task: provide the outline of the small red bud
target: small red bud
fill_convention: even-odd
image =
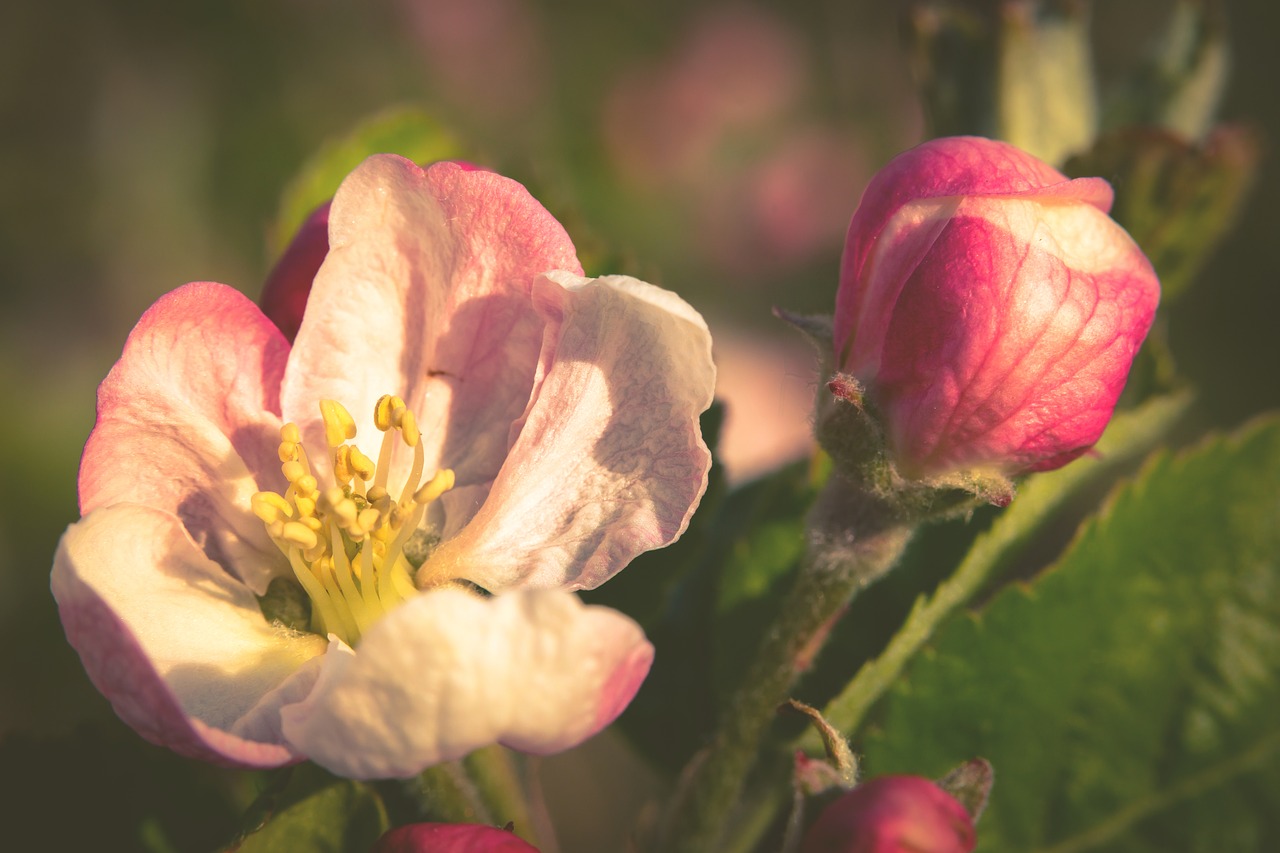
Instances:
[[[510,831],[485,825],[468,824],[419,823],[403,826],[390,830],[377,841],[370,853],[538,853],[537,849]]]
[[[829,805],[807,832],[800,847],[800,853],[969,853],[976,846],[976,834],[971,818],[960,803],[932,782],[924,778],[904,775],[880,777],[859,785]]]

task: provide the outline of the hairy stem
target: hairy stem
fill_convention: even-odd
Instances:
[[[795,680],[817,653],[835,620],[858,591],[897,563],[914,529],[888,503],[835,475],[816,504],[809,519],[810,539],[808,554],[774,624],[764,636],[762,643],[742,682],[725,706],[713,741],[690,768],[664,828],[660,850],[699,853],[716,850],[779,705],[786,700]]]
[[[985,534],[979,537],[957,570],[930,595],[918,598],[904,623],[879,657],[865,663],[845,689],[822,710],[824,719],[844,734],[853,735],[871,707],[887,690],[946,618],[969,601],[989,582],[1010,552],[1033,538],[1042,526],[1070,497],[1151,449],[1185,411],[1191,399],[1186,393],[1155,398],[1137,409],[1116,416],[1091,457],[1082,458],[1059,470],[1035,475],[1021,488],[1017,498]],[[823,747],[815,731],[807,732],[797,745],[816,755]]]

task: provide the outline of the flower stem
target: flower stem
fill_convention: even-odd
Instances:
[[[1069,498],[1150,450],[1181,416],[1191,401],[1186,393],[1152,399],[1140,407],[1116,416],[1091,457],[1084,457],[1059,470],[1037,474],[1020,487],[1018,496],[984,535],[980,536],[955,572],[928,597],[918,598],[904,623],[878,658],[866,662],[845,689],[823,709],[822,716],[836,729],[852,737],[873,704],[888,690],[908,663],[949,615],[966,604],[988,583],[1012,551],[1033,538],[1040,528]],[[823,744],[812,729],[796,745],[813,755],[821,753]]]
[[[555,853],[557,846],[553,838],[547,837],[548,821],[537,820],[526,792],[527,775],[516,757],[504,747],[494,745],[473,752],[460,761],[449,762],[428,768],[408,784],[425,818],[448,823],[476,823],[499,826],[511,824],[516,833],[546,853]]]
[[[474,752],[463,760],[463,765],[483,797],[495,820],[496,825],[513,824],[518,835],[535,846],[543,853],[555,853],[558,846],[552,833],[549,819],[537,811],[530,788],[536,783],[524,756],[517,756],[504,747],[494,745]]]
[[[661,850],[694,853],[716,850],[730,814],[737,805],[747,776],[754,766],[760,746],[780,706],[787,698],[796,678],[818,652],[834,622],[857,592],[897,563],[914,529],[888,504],[842,477],[833,476],[809,516],[809,551],[773,625],[739,687],[725,706],[717,731],[709,747],[690,765],[666,825]]]
[[[480,791],[460,761],[452,761],[427,768],[407,785],[419,803],[424,817],[435,821],[455,823],[479,823],[492,824],[494,818]]]

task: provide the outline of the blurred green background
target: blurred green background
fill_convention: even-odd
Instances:
[[[136,319],[159,295],[189,280],[220,280],[255,296],[273,259],[271,226],[283,191],[310,154],[372,113],[405,103],[426,108],[457,134],[474,160],[521,179],[560,216],[580,245],[613,271],[632,273],[677,290],[709,317],[726,376],[741,377],[770,416],[740,440],[755,465],[802,432],[807,378],[768,309],[830,310],[842,234],[867,177],[894,153],[922,139],[924,126],[898,39],[898,4],[861,0],[797,3],[625,2],[373,2],[229,0],[20,3],[7,8],[0,45],[0,391],[10,402],[0,432],[0,826],[8,839],[41,839],[46,849],[143,849],[207,850],[230,836],[252,784],[247,776],[196,766],[145,744],[116,720],[64,641],[47,581],[57,537],[76,516],[75,479],[79,451],[93,421],[94,393]],[[1268,0],[1227,1],[1234,67],[1220,115],[1259,129],[1265,146],[1261,173],[1239,225],[1168,320],[1180,369],[1201,387],[1200,419],[1229,426],[1280,403],[1275,322],[1280,310],[1279,167],[1270,152],[1280,133],[1273,88],[1280,75],[1280,11]],[[1169,2],[1097,3],[1093,25],[1102,84],[1133,67]],[[600,780],[565,776],[567,784],[599,788]],[[596,823],[624,823],[627,815],[602,813]]]

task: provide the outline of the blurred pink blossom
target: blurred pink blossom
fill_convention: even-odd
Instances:
[[[778,19],[761,10],[740,4],[713,7],[695,18],[670,56],[633,69],[621,79],[605,104],[605,137],[624,173],[639,182],[668,181],[700,171],[721,140],[739,130],[772,122],[793,106],[806,84],[803,48],[796,36]]]
[[[848,226],[848,199],[859,192],[866,181],[860,142],[850,136],[816,126],[791,132],[759,160],[744,167],[737,180],[728,179],[707,189],[705,204],[697,210],[698,234],[705,241],[702,248],[720,267],[735,274],[748,276],[806,261],[819,252],[837,247]]]
[[[813,446],[810,417],[816,380],[815,360],[811,346],[797,335],[792,338],[774,338],[717,325],[714,348],[717,371],[716,396],[725,406],[724,421],[716,452],[732,484],[759,476],[809,454]]]
[[[528,0],[402,0],[401,5],[422,45],[422,56],[442,94],[476,114],[494,118],[528,114],[538,107],[546,85],[546,49],[541,33],[537,7]]]

